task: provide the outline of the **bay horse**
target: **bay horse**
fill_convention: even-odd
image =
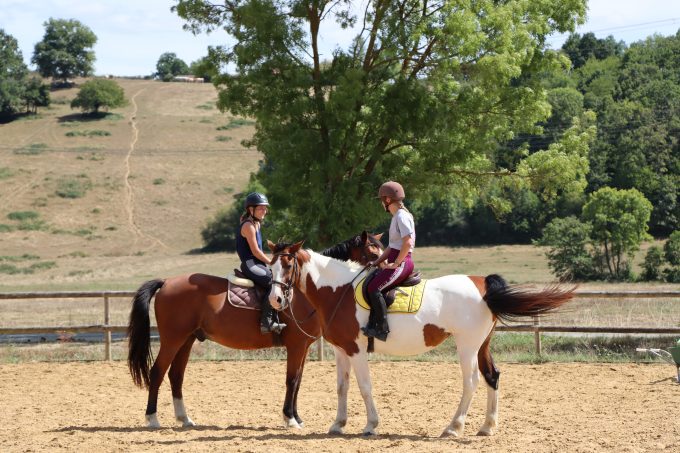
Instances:
[[[234,349],[249,350],[279,346],[272,334],[260,334],[259,311],[233,307],[226,299],[227,278],[196,273],[164,279],[151,280],[141,285],[133,298],[128,327],[128,366],[134,382],[138,386],[149,390],[146,412],[147,427],[160,428],[157,416],[158,391],[168,368],[176,419],[186,427],[196,425],[187,414],[184,404],[182,390],[183,379],[193,343],[197,338],[208,339]],[[288,324],[281,334],[280,339],[287,352],[286,391],[283,409],[284,424],[289,427],[300,427],[304,424],[297,411],[297,397],[308,348],[320,335],[320,327],[315,311],[301,293],[295,296],[295,303],[286,311],[280,313],[283,322]],[[337,259],[354,261],[365,264],[379,257],[382,252],[381,235],[373,235],[365,232],[322,252]],[[151,351],[149,306],[154,293],[156,318],[161,346],[154,362]]]
[[[457,411],[441,436],[462,436],[467,413],[480,378],[479,368],[487,383],[487,401],[486,418],[477,435],[493,435],[497,428],[498,392],[498,372],[489,353],[489,343],[497,320],[514,320],[527,316],[541,315],[557,309],[573,297],[574,288],[566,290],[554,285],[537,291],[524,287],[510,286],[498,275],[486,276],[449,275],[426,281],[422,304],[416,313],[388,314],[390,331],[386,342],[375,341],[375,352],[396,355],[417,355],[434,348],[451,335],[455,337],[463,378],[463,392]],[[333,434],[341,434],[347,421],[347,399],[350,370],[354,370],[367,411],[367,423],[363,430],[364,435],[374,435],[380,420],[372,396],[372,387],[367,358],[367,339],[359,329],[366,324],[370,312],[358,308],[354,298],[356,281],[365,269],[359,265],[339,261],[302,248],[303,241],[293,244],[268,244],[274,255],[271,267],[275,284],[269,298],[275,309],[285,309],[289,304],[291,287],[302,293],[317,311],[324,338],[335,348],[338,402],[336,419],[328,431]]]

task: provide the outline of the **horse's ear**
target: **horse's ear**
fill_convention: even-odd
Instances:
[[[269,248],[272,252],[275,252],[276,246],[277,245],[272,242],[273,241],[267,240],[267,244]]]
[[[365,244],[368,240],[368,234],[366,230],[364,230],[361,234],[361,240],[362,244]]]
[[[292,253],[297,253],[301,248],[304,243],[304,240],[302,240],[292,245],[289,250],[291,254]]]
[[[374,237],[375,239],[379,241],[380,241],[382,236],[383,236],[383,233],[378,233],[380,234],[374,235]]]

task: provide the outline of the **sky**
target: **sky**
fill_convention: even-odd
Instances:
[[[96,55],[95,74],[124,76],[149,75],[153,73],[159,57],[166,52],[173,52],[188,64],[206,55],[208,46],[229,43],[229,37],[221,31],[196,36],[182,29],[183,21],[169,9],[177,2],[170,0],[0,0],[0,28],[17,39],[25,61],[32,68],[30,61],[36,43],[43,39],[45,22],[50,18],[61,19],[77,19],[90,28],[98,37],[94,50]],[[579,33],[594,32],[599,39],[610,35],[629,44],[653,34],[669,35],[674,34],[680,29],[680,0],[590,0],[587,23],[575,30]],[[329,56],[333,48],[339,45],[343,47],[349,42],[348,34],[336,27],[321,36],[321,50]],[[557,35],[548,39],[552,48],[559,48],[568,35]],[[358,5],[368,0],[359,0]]]

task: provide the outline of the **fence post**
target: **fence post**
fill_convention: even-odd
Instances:
[[[541,340],[540,331],[538,327],[540,326],[540,320],[538,316],[534,316],[533,321],[534,328],[535,342],[535,346],[536,354],[540,356],[542,353]]]
[[[105,333],[105,360],[111,361],[112,357],[111,350],[111,332],[108,328],[110,323],[110,306],[109,297],[105,292],[104,297],[104,324],[107,329]]]
[[[324,342],[323,337],[319,337],[317,341],[317,347],[318,359],[319,361],[323,361],[325,360],[324,353]]]

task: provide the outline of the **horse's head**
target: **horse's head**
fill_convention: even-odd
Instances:
[[[377,260],[383,252],[383,247],[380,241],[382,234],[374,235],[364,231],[359,235],[357,235],[351,242],[352,244],[349,249],[350,260],[366,265],[371,261]]]
[[[280,311],[286,309],[290,303],[293,296],[293,288],[299,284],[300,272],[300,260],[299,256],[304,240],[293,244],[287,244],[281,243],[277,244],[267,241],[269,247],[273,254],[273,258],[271,266],[273,280],[270,295],[270,303],[273,308]]]

